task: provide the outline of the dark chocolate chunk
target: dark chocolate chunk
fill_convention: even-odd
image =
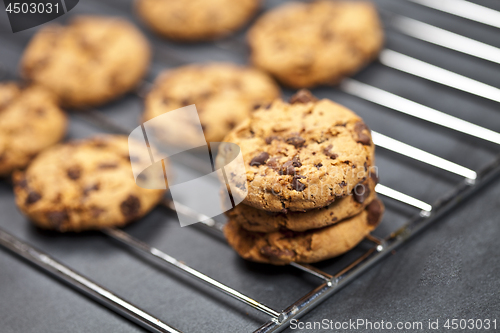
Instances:
[[[105,209],[103,209],[99,207],[91,207],[90,210],[90,214],[92,218],[98,218],[101,214],[105,212]]]
[[[290,102],[291,104],[300,103],[304,103],[313,102],[317,101],[317,98],[313,96],[311,92],[309,90],[305,89],[301,89],[294,95],[290,98]]]
[[[99,190],[99,184],[93,184],[95,185],[91,185],[84,188],[83,191],[82,190],[84,196],[87,196],[91,191],[95,191]]]
[[[269,158],[269,154],[266,152],[262,152],[262,153],[253,158],[250,163],[250,166],[258,166],[266,164],[266,162]]]
[[[26,198],[25,203],[26,205],[30,205],[35,203],[41,199],[41,195],[38,192],[34,191],[29,191],[28,195]]]
[[[293,166],[296,167],[301,167],[302,165],[298,156],[294,156],[291,161]]]
[[[322,163],[319,163],[314,166],[319,170],[323,165],[322,164]]]
[[[67,174],[68,178],[73,179],[71,180],[76,180],[80,178],[81,174],[81,168],[77,166],[73,166],[75,167],[72,167],[67,170]]]
[[[383,207],[381,202],[377,199],[374,199],[366,208],[366,209],[368,213],[368,224],[373,226],[379,223],[383,210]]]
[[[49,221],[55,228],[60,229],[63,223],[67,221],[69,217],[66,211],[62,210],[63,211],[52,211],[48,212],[46,216]]]
[[[323,152],[324,154],[332,159],[334,159],[338,158],[338,154],[332,152],[331,150],[333,147],[334,146],[330,145],[325,148],[324,148]]]
[[[273,140],[280,140],[280,137],[278,136],[270,136],[266,138],[265,141],[267,145],[268,143],[268,145],[272,143]]]
[[[303,146],[306,140],[303,138],[299,136],[294,136],[286,139],[286,143],[290,144],[298,148]]]
[[[118,164],[116,163],[102,163],[98,165],[98,169],[114,169],[118,167]]]
[[[297,191],[299,192],[303,191],[306,187],[306,185],[300,182],[299,179],[304,178],[306,178],[303,176],[297,175],[293,177],[292,184],[292,188]]]
[[[288,161],[284,163],[281,169],[281,173],[279,174],[286,175],[294,175],[295,173],[295,169],[292,161]]]
[[[376,184],[378,184],[379,180],[378,174],[378,170],[375,170],[373,173],[370,169],[369,173],[370,177],[375,183]]]
[[[368,198],[370,194],[370,188],[365,184],[361,184],[361,183],[356,185],[353,191],[353,194],[354,198],[357,202],[362,204]]]
[[[339,184],[340,186],[340,187],[344,188],[347,184],[345,181],[343,181]]]
[[[357,136],[357,142],[362,144],[365,145],[370,145],[371,143],[371,137],[367,134],[363,132],[370,132],[369,128],[368,128],[364,122],[357,122],[354,127],[354,131],[356,132]]]
[[[141,203],[139,199],[134,195],[129,195],[127,199],[121,203],[120,208],[121,211],[125,218],[129,219],[137,217],[140,211],[141,205]]]
[[[291,250],[287,249],[282,249],[274,248],[270,246],[265,246],[261,248],[261,254],[269,258],[274,259],[272,258],[281,259],[285,259],[290,260],[294,257],[295,253]]]

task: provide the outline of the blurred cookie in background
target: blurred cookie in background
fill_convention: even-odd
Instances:
[[[267,105],[280,96],[280,89],[270,76],[257,69],[226,63],[209,63],[188,65],[163,72],[156,81],[153,88],[146,97],[143,120],[146,121],[170,111],[192,104],[196,106],[206,140],[214,142],[221,141],[228,132],[262,105]],[[165,133],[171,138],[181,137],[185,140],[189,140],[191,131],[196,136],[196,124],[187,119],[179,118],[176,128],[168,127],[172,130],[178,130],[183,134]]]
[[[66,115],[57,105],[55,96],[41,87],[33,86],[22,89],[16,83],[0,83],[0,176],[8,176],[13,170],[24,168],[39,152],[61,140],[66,133],[67,123]]]
[[[240,28],[252,18],[260,6],[260,0],[209,0],[138,0],[136,3],[136,9],[139,15],[149,27],[158,33],[168,38],[179,41],[200,41],[211,40],[225,36],[234,32]]]
[[[355,73],[366,64],[376,57],[383,44],[383,32],[376,9],[370,2],[339,1],[321,0],[308,3],[291,2],[268,12],[258,19],[248,32],[248,39],[251,49],[251,60],[254,65],[270,73],[285,85],[294,88],[312,87],[325,84],[335,84],[345,77]]]
[[[125,20],[113,17],[91,16],[77,16],[66,26],[52,24],[41,28],[29,43],[22,58],[21,65],[22,76],[26,79],[46,87],[54,92],[60,99],[63,106],[78,108],[102,104],[112,100],[133,89],[139,82],[147,70],[150,60],[150,49],[147,41],[137,28]]]
[[[136,149],[133,156],[129,156],[129,139],[125,136],[102,136],[58,145],[43,152],[30,164],[26,171],[14,173],[14,190],[17,204],[21,211],[30,218],[35,225],[45,229],[51,229],[63,232],[105,228],[124,225],[143,216],[156,206],[163,196],[165,189],[148,189],[138,186],[135,181],[130,164],[132,160],[136,163],[150,164],[150,158],[147,150]],[[158,177],[165,184],[163,173],[145,173],[143,177]]]

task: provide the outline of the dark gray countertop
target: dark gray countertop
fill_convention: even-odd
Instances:
[[[500,185],[494,181],[457,209],[418,235],[412,240],[303,318],[302,321],[365,319],[375,322],[422,321],[426,327],[428,320],[465,319],[496,319],[500,327],[500,252],[497,244],[500,237]],[[37,230],[16,210],[9,181],[0,181],[0,226],[180,330],[187,332],[251,332],[267,321],[267,317],[227,297],[172,269],[165,269],[98,233],[61,234]],[[274,267],[244,262],[232,251],[221,237],[212,235],[195,226],[181,228],[171,212],[158,208],[142,220],[127,227],[128,232],[212,277],[276,309],[283,309],[319,284],[318,280],[290,267]],[[69,332],[144,332],[140,328],[56,280],[2,248],[0,252],[0,332],[44,333]],[[499,147],[397,113],[347,95],[331,88],[319,88],[313,92],[320,97],[327,97],[346,105],[364,117],[370,128],[473,169],[477,169],[493,161],[500,152]],[[500,131],[499,104],[413,77],[374,63],[355,78],[491,129]],[[379,149],[377,162],[382,182],[386,185],[431,203],[452,189],[461,178]],[[387,47],[496,86],[500,88],[500,66],[421,42],[388,30]],[[399,0],[378,0],[380,6],[500,47],[499,30],[441,13]],[[222,60],[246,63],[245,49],[231,50],[230,43],[179,45],[162,40],[147,33],[158,49],[149,79],[168,66],[161,63],[166,56],[194,61]],[[13,35],[3,27],[0,31],[0,61],[4,68],[16,68],[23,47],[36,28]],[[136,127],[142,105],[135,96],[129,96],[101,108],[102,113],[125,126]],[[98,1],[83,0],[71,13],[90,13],[127,16],[142,26],[131,14],[129,1],[110,0]],[[388,210],[377,234],[385,234],[415,214],[415,210],[385,199]],[[72,114],[68,138],[78,138],[104,131],[80,115]],[[318,264],[321,269],[334,274],[350,255]],[[499,0],[474,1],[500,11]],[[266,7],[274,6],[281,1],[266,1]],[[284,96],[288,97],[292,92],[285,89]],[[0,14],[1,24],[7,22]],[[352,255],[364,248],[362,244]]]

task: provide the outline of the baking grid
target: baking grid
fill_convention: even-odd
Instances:
[[[450,179],[450,184],[453,183],[444,197],[441,192],[438,196],[434,197],[432,191],[428,194],[430,198],[425,197],[429,202],[433,202],[433,215],[421,214],[412,218],[408,221],[399,221],[399,223],[393,221],[395,213],[391,212],[391,208],[396,211],[407,209],[396,205],[388,200],[384,200],[388,206],[388,211],[381,227],[370,240],[362,244],[354,251],[338,259],[331,260],[314,266],[331,273],[329,274],[318,270],[310,271],[313,267],[295,265],[295,268],[307,271],[324,280],[324,283],[308,294],[308,299],[302,299],[295,303],[295,307],[285,307],[284,311],[272,310],[279,307],[269,308],[261,305],[261,310],[281,320],[272,320],[260,328],[260,331],[275,331],[286,327],[286,320],[281,324],[277,323],[287,317],[289,321],[293,316],[297,316],[301,315],[326,297],[330,295],[350,281],[380,259],[390,253],[392,249],[399,245],[427,224],[431,223],[448,210],[459,204],[464,197],[474,192],[481,185],[489,181],[498,174],[499,170],[498,160],[495,158],[488,158],[480,152],[479,154],[466,155],[471,157],[475,161],[459,160],[457,162],[478,171],[479,176],[475,184],[470,181],[461,181],[453,175]],[[195,59],[190,59],[188,55],[193,52],[203,52],[209,59],[216,60],[230,60],[240,62],[244,62],[244,55],[246,51],[242,45],[241,40],[244,35],[240,34],[234,38],[218,43],[214,46],[207,44],[202,45],[198,48],[195,46],[181,46],[168,43],[164,41],[155,40],[155,46],[157,53],[157,58],[152,68],[151,80],[156,72],[163,67],[168,66],[174,66]],[[101,108],[88,114],[76,115],[79,117],[105,128],[107,130],[115,130],[120,131],[120,127],[128,127],[132,128],[137,125],[137,118],[129,117],[129,123],[124,124],[119,114],[104,108]],[[115,3],[108,2],[104,4],[88,2],[84,6],[83,2],[79,7],[83,7],[82,11],[93,12],[101,14],[107,12],[114,13],[127,10],[129,4]],[[494,130],[497,123],[494,112],[490,115],[479,107],[473,111],[477,112],[477,117],[471,117],[470,113],[462,113],[459,111],[455,114],[461,118],[467,119],[481,124]],[[376,71],[380,69],[384,71],[392,71],[379,65],[371,66],[380,68],[369,68],[364,72],[356,76],[356,80],[363,82],[367,82],[371,84],[379,83],[385,84],[380,79],[382,73],[373,74],[369,71]],[[349,106],[352,102],[353,97],[347,97],[350,101],[346,99],[346,96],[339,97],[331,89],[324,88],[313,91],[320,97],[329,97]],[[378,162],[382,175],[382,181],[396,188],[406,193],[412,193],[411,189],[398,182],[391,182],[391,179],[386,177],[383,172],[386,161],[382,158]],[[11,46],[9,49],[13,54],[19,54],[23,48],[19,44],[20,37],[15,40],[4,41]],[[371,127],[376,128],[376,120],[370,121],[375,117],[360,112],[358,108],[351,107],[363,116]],[[125,239],[126,235],[116,230],[110,230],[106,233],[114,237],[131,242],[131,239]],[[479,104],[487,104],[486,109],[492,106],[497,107],[495,104],[489,104],[480,99],[466,95],[465,98]],[[379,244],[390,232],[398,229],[405,222],[409,223],[406,228],[400,229],[398,233]],[[437,89],[436,85],[417,79],[410,77],[416,84]],[[361,257],[366,258],[363,262],[347,271],[344,270],[351,265],[348,264]],[[479,145],[486,146],[488,151],[495,151],[495,147],[489,145],[481,141],[477,140],[473,141],[473,145]],[[444,156],[448,156],[443,151],[431,146],[424,147],[426,151],[438,151],[437,155]],[[146,248],[144,243],[134,244],[142,249],[157,255],[161,255],[157,250],[153,250]],[[387,52],[383,54],[382,62],[390,62],[392,58],[390,57],[396,54]],[[392,117],[399,117],[391,113],[386,113],[384,121],[393,121],[398,122]],[[393,5],[395,1],[380,2],[384,8],[388,8]],[[466,146],[469,142],[460,135],[459,140],[464,140],[464,151],[468,151]],[[144,325],[144,318],[141,320],[137,314],[131,316]],[[351,80],[351,85],[347,84],[343,85],[343,89],[354,88]],[[442,177],[446,178],[451,176],[442,173],[438,173],[438,178]],[[405,117],[400,118],[404,121],[414,121],[413,118]],[[393,35],[389,39],[391,48],[397,44],[392,41]],[[432,174],[435,170],[428,168],[423,172]],[[420,94],[415,94],[416,98],[408,97],[413,100],[419,101]],[[13,67],[14,63],[7,63],[3,65],[9,68]],[[471,67],[474,68],[475,60],[467,59],[471,63]],[[435,52],[446,52],[446,51],[436,47]],[[451,136],[456,135],[449,132],[445,132],[446,136]],[[417,142],[411,142],[415,146],[423,147]],[[378,156],[384,153],[382,149],[378,149]],[[138,98],[135,96],[127,96],[125,99]],[[411,164],[416,164],[412,161],[408,160],[404,163]],[[293,92],[285,91],[285,95],[288,96]],[[451,113],[458,110],[442,110]],[[451,56],[450,62],[453,66],[453,56]],[[231,286],[234,281],[230,281],[226,283]],[[371,110],[374,105],[367,104]],[[411,183],[412,178],[406,179],[405,180]],[[274,2],[267,5],[276,5],[277,2]],[[467,68],[459,68],[463,71],[467,71]],[[110,127],[115,123],[120,126]],[[434,126],[433,130],[442,129]],[[446,142],[441,141],[442,145],[446,146]],[[381,117],[381,113],[377,113],[377,117]],[[436,177],[432,177],[432,181],[436,181]],[[234,57],[235,54],[241,56],[238,58]],[[140,106],[136,111],[138,116]],[[428,156],[422,157],[428,161]],[[93,295],[99,298],[103,295]],[[398,101],[397,105],[401,105],[401,101]],[[34,255],[32,252],[25,255]],[[21,37],[29,36],[27,33]],[[438,200],[433,200],[437,197],[441,198]],[[290,272],[287,268],[282,270]],[[441,160],[438,165],[443,165]],[[443,64],[442,67],[450,67]],[[451,82],[459,82],[456,79]],[[398,137],[404,139],[404,135]],[[439,76],[446,79],[446,76]],[[218,224],[214,224],[216,229]],[[139,228],[139,226],[134,226],[134,228]],[[167,317],[166,322],[170,322]],[[469,74],[473,77],[474,73]],[[447,93],[446,88],[443,92]],[[410,168],[413,166],[405,165]],[[229,56],[226,58],[226,52]],[[390,136],[396,136],[395,133]],[[479,150],[479,147],[473,147]],[[175,264],[181,264],[176,261]],[[395,88],[391,87],[394,92]],[[114,12],[112,8],[116,8]],[[379,92],[376,96],[380,96]],[[344,101],[340,101],[343,97]],[[128,103],[132,103],[129,99]],[[107,119],[111,119],[110,123]],[[455,186],[458,182],[459,186]],[[151,328],[155,328],[149,324]],[[389,88],[382,88],[389,90]],[[411,108],[404,108],[408,110]],[[157,330],[161,331],[159,327]]]

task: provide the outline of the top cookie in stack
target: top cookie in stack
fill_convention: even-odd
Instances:
[[[248,120],[241,124],[226,136],[225,141],[238,144],[241,149],[246,169],[246,183],[232,189],[234,195],[241,197],[248,193],[243,203],[227,213],[229,220],[224,233],[230,243],[245,259],[276,264],[285,264],[292,261],[303,262],[314,262],[338,255],[352,248],[377,226],[383,212],[383,205],[377,198],[374,190],[377,180],[374,165],[374,147],[369,130],[360,117],[348,109],[329,100],[318,100],[307,91],[300,91],[287,103],[279,100],[254,112]],[[238,176],[236,171],[225,168],[231,184]]]

